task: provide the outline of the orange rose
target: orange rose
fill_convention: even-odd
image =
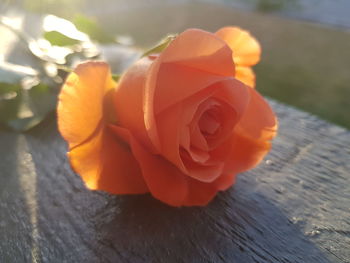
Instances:
[[[118,84],[112,80],[109,66],[102,62],[89,62],[79,65],[67,79],[59,96],[58,113],[59,130],[69,145],[69,159],[74,170],[82,177],[88,188],[103,190],[113,194],[137,194],[150,192],[154,197],[172,206],[206,205],[219,190],[225,190],[234,183],[235,175],[256,166],[270,149],[270,140],[275,136],[277,127],[275,114],[259,93],[254,89],[255,77],[250,67],[259,61],[260,47],[256,40],[242,29],[227,27],[214,34],[196,29],[189,29],[178,36],[161,54],[140,59],[124,73]]]

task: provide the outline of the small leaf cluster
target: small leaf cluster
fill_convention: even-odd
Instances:
[[[89,59],[99,59],[100,51],[97,42],[106,43],[116,43],[113,37],[106,33],[94,19],[80,15],[76,16],[73,23],[67,20],[51,15],[44,15],[24,20],[26,24],[38,25],[34,34],[27,33],[25,29],[16,27],[10,18],[5,16],[0,17],[0,35],[5,36],[0,39],[0,80],[0,121],[1,125],[17,131],[25,131],[33,127],[45,119],[47,115],[55,110],[60,87],[70,69],[80,62]]]

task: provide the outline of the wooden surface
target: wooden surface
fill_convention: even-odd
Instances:
[[[227,192],[219,194],[209,206],[202,208],[171,208],[159,202],[148,195],[119,197],[100,192],[93,192],[85,189],[79,177],[72,172],[65,156],[66,146],[57,132],[54,118],[50,119],[26,135],[0,131],[0,262],[235,262],[239,263],[260,262],[318,262],[350,262],[350,132],[304,113],[271,101],[279,117],[280,131],[271,152],[259,167],[238,177],[238,183]]]

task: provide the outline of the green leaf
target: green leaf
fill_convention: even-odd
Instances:
[[[45,32],[43,37],[51,43],[51,45],[62,46],[71,46],[80,43],[80,41],[79,40],[68,37],[59,32],[55,31],[51,31],[49,32]]]
[[[89,37],[85,34],[77,29],[75,25],[71,22],[65,19],[52,15],[48,15],[44,17],[43,22],[44,38],[48,40],[52,45],[63,46],[69,46],[83,42],[89,41]]]
[[[0,122],[6,123],[7,122],[13,119],[17,118],[18,108],[19,110],[20,101],[18,97],[21,90],[21,88],[20,84],[12,84],[8,83],[0,82]]]
[[[11,24],[7,25],[0,25],[0,34],[2,38],[0,42],[0,52],[3,58],[0,62],[0,122],[6,126],[18,131],[24,131],[29,129],[41,122],[46,116],[56,108],[57,96],[58,91],[57,84],[65,74],[61,71],[57,73],[57,64],[68,67],[70,66],[65,58],[71,54],[82,56],[81,54],[86,48],[81,44],[91,43],[89,37],[85,34],[77,30],[71,22],[51,15],[46,15],[43,20],[39,16],[32,18],[35,20],[26,21],[25,26],[36,25],[33,29],[34,31],[29,30],[33,35],[27,35],[27,31],[17,31],[11,28]],[[46,38],[51,44],[42,40],[39,36],[45,33]],[[77,61],[73,57],[71,63]],[[38,28],[40,32],[33,32]]]
[[[24,85],[24,80],[30,78],[35,78],[39,73],[30,67],[27,67],[9,63],[7,62],[0,62],[0,122],[7,123],[13,120],[18,118],[19,111],[21,106],[21,101],[22,85]]]
[[[57,98],[57,90],[42,83],[40,83],[29,90],[22,90],[21,99],[21,105],[20,112],[18,112],[17,119],[12,120],[7,123],[8,126],[15,130],[20,131],[26,131],[40,123],[51,112],[56,108]]]
[[[161,53],[164,49],[168,47],[171,42],[177,37],[177,34],[173,35],[169,35],[162,40],[154,47],[150,49],[144,53],[143,53],[141,57],[144,57],[153,54]]]
[[[13,96],[8,96],[7,94],[15,92],[17,93],[18,91],[21,87],[19,84],[13,84],[2,82],[0,82],[0,101],[3,100],[9,100],[15,97]]]
[[[115,43],[115,41],[114,37],[110,35],[105,31],[103,27],[101,27],[93,17],[89,17],[79,14],[75,16],[73,20],[73,24],[77,27],[78,30],[85,33],[92,39],[97,41],[101,43]]]
[[[14,130],[19,131],[24,131],[28,130],[38,124],[51,112],[56,108],[57,90],[43,83],[39,83],[28,90],[24,89],[20,89],[17,97],[13,102],[17,108],[14,112],[17,114],[10,116],[13,118],[7,118],[5,124]]]
[[[1,62],[0,65],[0,122],[6,122],[12,119],[17,118],[18,111],[20,106],[20,96],[22,89],[22,83],[23,79],[30,77],[35,77],[37,74],[37,72],[31,68],[13,64],[5,62]]]

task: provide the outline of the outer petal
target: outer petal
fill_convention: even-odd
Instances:
[[[188,29],[182,33],[165,49],[159,58],[160,63],[175,63],[198,69],[209,73],[226,76],[232,76],[234,67],[231,63],[231,59],[232,51],[227,46],[225,42],[214,34],[198,29]]]
[[[240,121],[237,125],[235,131],[238,134],[244,135],[246,137],[251,138],[255,140],[270,140],[276,135],[277,129],[277,119],[274,113],[267,102],[265,100],[257,91],[253,89],[249,89],[250,95],[251,98],[246,110]]]
[[[247,31],[241,29],[237,27],[224,27],[217,31],[215,34],[226,42],[233,51],[233,57],[234,61],[237,66],[252,66],[258,63],[260,59],[261,49],[259,44],[257,40]]]
[[[58,105],[58,117],[59,129],[64,138],[68,141],[70,150],[68,154],[73,168],[82,177],[86,184],[91,189],[98,189],[120,194],[129,193],[143,193],[148,191],[146,185],[143,180],[138,164],[127,147],[120,142],[115,136],[113,136],[105,125],[104,112],[107,92],[115,87],[115,84],[111,77],[109,66],[101,62],[88,62],[78,66],[76,69],[68,78],[60,93]]]
[[[236,69],[236,73],[235,77],[239,80],[241,81],[248,86],[253,88],[255,87],[256,79],[255,75],[251,67],[237,66]]]
[[[230,142],[231,146],[231,150],[228,154],[225,169],[225,174],[235,174],[243,172],[253,168],[261,161],[268,152],[270,150],[271,144],[269,141],[259,140],[255,140],[247,137],[243,135],[237,134],[235,133],[232,137]]]
[[[183,204],[183,205],[188,206],[204,206],[208,204],[215,196],[218,191],[217,186],[216,188],[215,184],[201,182],[191,178],[188,178],[189,192],[187,197]]]
[[[244,115],[243,116],[237,125],[231,138],[227,143],[232,146],[228,156],[228,158],[226,162],[225,173],[232,173],[234,174],[243,172],[256,166],[270,150],[271,145],[270,140],[276,135],[277,129],[277,120],[273,111],[261,95],[255,89],[249,89],[251,94],[251,98]]]
[[[250,35],[250,33],[237,27],[225,27],[217,31],[216,35],[225,41],[233,51],[233,59],[236,66],[236,70],[235,77],[247,85],[251,87],[255,87],[255,75],[250,67],[258,63],[260,59],[261,50],[260,46],[258,42],[255,38]]]
[[[235,183],[236,178],[236,174],[231,172],[231,173],[222,174],[218,179],[213,182],[213,184],[218,190],[223,191],[227,190],[230,187]]]
[[[65,139],[69,144],[70,147],[74,147],[86,140],[95,132],[102,119],[103,113],[103,104],[102,102],[105,94],[116,85],[112,79],[109,67],[106,63],[100,62],[88,62],[79,65],[68,77],[60,92],[58,106],[58,124],[60,132]]]
[[[113,126],[113,131],[130,144],[131,149],[139,164],[146,182],[152,195],[156,198],[172,206],[182,206],[188,193],[188,185],[186,177],[183,173],[168,161],[159,155],[155,155],[148,152],[127,130],[117,126]]]
[[[122,141],[106,127],[102,129],[90,140],[75,148],[68,153],[72,167],[82,177],[88,188],[96,190],[103,190],[113,194],[138,194],[148,192],[148,188],[143,179],[141,171],[138,164],[128,146]]]

